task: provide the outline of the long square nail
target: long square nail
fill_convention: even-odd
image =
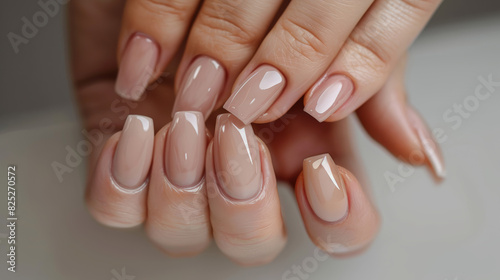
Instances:
[[[240,86],[235,89],[230,97],[225,104],[224,108],[235,116],[245,124],[248,124],[252,122],[267,111],[267,110],[279,96],[285,87],[286,81],[284,77],[280,71],[273,67],[268,65],[263,65],[254,70],[250,75]]]

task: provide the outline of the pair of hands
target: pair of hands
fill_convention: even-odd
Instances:
[[[445,174],[439,150],[419,116],[406,104],[404,86],[404,53],[438,5],[440,1],[364,1],[354,4],[343,1],[291,1],[286,7],[279,1],[232,1],[206,0],[197,14],[198,1],[93,0],[70,2],[70,28],[73,76],[87,131],[98,140],[89,162],[87,201],[92,214],[103,224],[120,227],[130,227],[144,223],[150,239],[171,256],[186,256],[201,252],[213,237],[221,250],[233,260],[246,266],[270,262],[285,245],[286,235],[281,216],[275,178],[296,183],[296,195],[307,231],[315,244],[332,255],[350,254],[366,247],[375,236],[379,223],[378,215],[360,183],[345,167],[362,178],[361,166],[357,160],[349,131],[349,125],[345,120],[321,124],[304,113],[297,102],[305,92],[305,111],[320,121],[340,120],[355,110],[363,126],[372,137],[397,157],[416,165],[427,164],[439,178]],[[214,118],[209,115],[224,103],[227,110],[235,115],[221,115],[214,130]],[[189,28],[189,34],[182,58],[176,54]],[[167,65],[176,77],[163,73]],[[249,122],[267,123],[250,127]],[[126,99],[142,99],[135,103]],[[115,90],[125,99],[117,98]]]

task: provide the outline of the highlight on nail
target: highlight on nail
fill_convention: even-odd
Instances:
[[[225,194],[234,199],[240,200],[244,200],[252,198],[261,190],[263,177],[261,169],[261,162],[259,145],[251,125],[245,125],[233,115],[229,114],[220,114],[217,119],[213,145],[215,174],[219,184]]]
[[[408,106],[407,109],[408,118],[421,144],[424,153],[430,166],[428,166],[432,169],[435,176],[440,179],[444,179],[446,176],[446,172],[443,155],[442,156],[441,150],[438,145],[433,138],[427,126],[422,119],[414,109]]]
[[[174,114],[167,136],[165,147],[164,163],[166,176],[170,183],[178,187],[189,187],[196,186],[202,179],[204,174],[205,158],[207,142],[207,138],[205,130],[204,118],[201,112],[189,111],[182,111]]]
[[[315,118],[320,122],[324,121],[338,110],[349,98],[352,94],[354,89],[353,82],[347,76],[341,75],[334,75],[320,80],[319,84],[318,84],[312,88],[311,95],[303,110]]]
[[[347,215],[348,209],[348,199],[344,182],[333,160],[329,154],[324,154],[307,158],[303,162],[303,173],[305,193],[308,201],[312,209],[317,216],[324,221],[329,222],[335,222],[341,220]]]
[[[130,115],[128,116],[116,147],[112,164],[112,175],[116,182],[122,187],[126,189],[135,189],[144,184],[148,175],[151,166],[152,160],[154,140],[154,131],[153,120],[149,117],[137,115]]]
[[[285,87],[286,81],[282,73],[274,67],[269,65],[262,65],[252,72],[246,80],[239,86],[235,89],[230,97],[225,103],[224,108],[234,115],[245,124],[249,124],[265,113],[268,109],[280,95]]]

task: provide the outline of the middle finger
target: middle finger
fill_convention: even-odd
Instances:
[[[173,111],[194,110],[203,112],[206,119],[216,105],[218,99],[220,104],[228,97],[224,92],[229,93],[230,87],[238,74],[254,53],[269,27],[281,4],[281,0],[256,0],[252,1],[230,0],[206,0],[203,5],[191,29],[185,51],[177,73],[176,80],[177,96]]]

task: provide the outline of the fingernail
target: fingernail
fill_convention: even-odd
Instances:
[[[348,200],[343,179],[339,173],[334,162],[328,153],[308,158],[303,161],[303,170],[305,193],[311,207],[316,215],[321,219],[328,222],[333,222],[338,221],[345,217],[348,210]]]
[[[180,111],[197,111],[202,112],[205,118],[208,118],[214,107],[219,96],[223,89],[225,81],[225,69],[215,60],[205,56],[201,56],[194,60],[188,69],[182,82],[173,107],[173,113]]]
[[[123,187],[129,189],[134,189],[141,186],[145,181],[151,165],[153,151],[154,133],[153,122],[151,118],[138,115],[129,115],[126,121],[114,154],[112,173],[115,180]]]
[[[444,160],[440,148],[434,140],[427,126],[419,115],[415,111],[414,109],[408,106],[407,108],[408,116],[410,122],[414,129],[414,130],[418,137],[422,146],[425,155],[431,168],[436,176],[441,179],[444,179],[446,175]]]
[[[217,179],[223,191],[232,198],[241,200],[245,200],[253,197],[260,191],[262,183],[262,177],[259,146],[251,126],[245,125],[233,115],[229,114],[222,114],[217,117],[214,141],[214,164]]]
[[[262,65],[253,72],[250,75],[232,94],[225,104],[224,108],[241,120],[244,124],[248,124],[252,122],[265,112],[273,103],[281,93],[285,86],[286,82],[284,77],[280,71],[273,67],[268,65]]]
[[[188,112],[177,112],[174,116],[167,136],[165,154],[165,165],[166,175],[169,181],[174,185],[178,187],[190,187],[198,184],[201,180],[204,172],[206,145],[206,138],[204,120],[203,115],[199,112],[190,111]]]
[[[123,98],[134,100],[139,100],[148,85],[150,80],[154,73],[159,52],[158,47],[154,41],[142,35],[135,35],[128,43],[121,61],[115,87],[115,91]]]
[[[334,75],[324,79],[312,89],[311,96],[304,108],[305,111],[320,122],[324,121],[341,107],[353,92],[354,87],[351,79],[343,75]]]

